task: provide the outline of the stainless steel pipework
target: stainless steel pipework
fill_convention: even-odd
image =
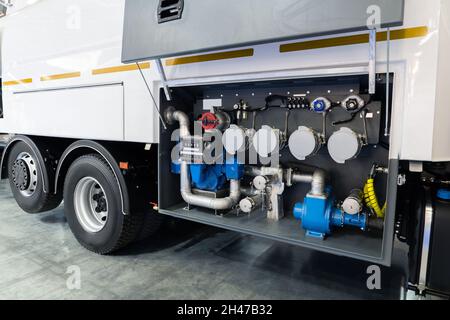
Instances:
[[[292,169],[285,169],[268,167],[264,167],[246,166],[245,169],[245,175],[252,176],[269,176],[282,175],[286,183],[288,180],[292,183],[311,183],[311,194],[313,195],[320,196],[325,194],[326,180],[327,175],[325,171],[321,169],[316,169],[312,174],[292,172]]]
[[[214,210],[225,210],[230,209],[239,203],[241,196],[241,186],[239,180],[230,180],[230,193],[228,197],[222,198],[211,198],[207,196],[192,194],[191,181],[189,170],[189,166],[186,161],[182,161],[180,171],[180,191],[183,199],[187,204],[208,208]],[[191,136],[189,125],[189,117],[184,112],[178,111],[171,107],[165,111],[165,116],[168,123],[173,124],[176,120],[180,126],[180,138],[186,138]]]
[[[182,161],[180,172],[180,191],[183,198],[186,203],[215,210],[225,210],[230,209],[237,205],[241,199],[242,193],[240,180],[230,180],[230,192],[228,197],[222,198],[212,198],[202,195],[193,194],[191,186],[192,185],[189,170],[189,166],[186,161]],[[280,195],[284,189],[284,181],[289,181],[288,185],[291,183],[311,183],[311,195],[321,196],[325,193],[326,177],[325,171],[320,169],[316,169],[313,174],[294,173],[292,169],[287,169],[267,167],[246,166],[245,171],[246,175],[255,177],[260,176],[276,176],[280,188],[271,187],[276,190],[273,195],[275,197]],[[187,138],[191,136],[190,129],[190,122],[189,118],[184,112],[175,110],[172,106],[165,111],[165,117],[168,123],[172,124],[177,121],[180,126],[180,138]],[[277,214],[277,219],[281,217],[281,214]]]
[[[241,188],[239,180],[230,180],[230,193],[228,197],[222,198],[211,198],[206,196],[198,195],[192,193],[190,176],[188,164],[185,162],[181,162],[180,183],[180,190],[183,200],[188,204],[202,207],[207,208],[214,210],[225,210],[233,208],[234,206],[238,204],[241,198]]]

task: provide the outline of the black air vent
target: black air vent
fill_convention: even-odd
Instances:
[[[158,12],[158,22],[159,24],[170,21],[181,19],[184,6],[184,0],[161,0],[159,1]]]

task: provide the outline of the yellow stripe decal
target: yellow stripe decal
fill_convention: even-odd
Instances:
[[[340,37],[284,44],[280,46],[280,52],[282,53],[309,50],[352,45],[369,43],[369,34],[360,34],[358,35],[346,36]],[[254,49],[247,49],[223,52],[200,55],[168,59],[165,62],[166,66],[171,66],[221,60],[249,57],[254,56]],[[427,26],[394,30],[390,31],[390,39],[394,41],[399,40],[423,37],[427,35],[429,31]],[[92,70],[92,75],[96,75],[112,73],[139,70],[136,64],[129,65],[125,65]],[[44,81],[56,80],[79,77],[81,76],[81,72],[73,72],[69,73],[42,76],[39,80]],[[33,82],[33,78],[27,78],[18,80],[11,80],[3,82],[3,86],[8,86],[24,84],[28,84]],[[387,31],[377,33],[377,42],[387,41]],[[150,63],[147,62],[138,64],[143,69],[150,69]]]
[[[131,65],[126,65],[111,67],[98,69],[92,70],[92,75],[97,75],[113,73],[131,71],[137,70],[139,69],[137,65],[135,64],[129,64]],[[148,69],[150,68],[150,64],[151,63],[148,62],[144,63],[139,63],[140,68],[143,69]]]
[[[254,49],[242,49],[244,50],[239,50],[224,52],[214,53],[201,55],[191,56],[169,59],[165,61],[166,66],[172,66],[186,64],[214,61],[220,60],[240,58],[247,57],[252,57],[254,54]]]
[[[15,80],[7,81],[3,82],[3,86],[8,86],[24,84],[28,84],[33,82],[32,78],[26,78],[28,79]]]
[[[72,72],[70,73],[59,74],[44,76],[43,76],[39,79],[42,81],[58,80],[63,79],[80,77],[82,73],[78,72]]]
[[[359,44],[369,43],[369,34],[360,34],[356,35],[308,41],[285,44],[280,46],[280,52],[282,53],[326,48]],[[390,33],[390,40],[400,40],[421,37],[428,35],[428,27],[423,26],[421,27],[409,28],[405,29],[393,30]],[[377,33],[377,41],[387,41],[387,31]]]

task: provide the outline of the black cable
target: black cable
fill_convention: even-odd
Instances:
[[[353,112],[351,112],[351,118],[349,119],[333,122],[332,125],[335,126],[339,125],[346,124],[353,121],[356,117],[359,114],[368,107],[368,105],[373,101],[371,95],[370,98],[365,104],[363,107]],[[335,107],[339,106],[341,105],[334,105],[330,110]]]
[[[353,121],[355,118],[357,114],[358,113],[352,113],[350,119],[343,120],[334,122],[331,124],[334,126],[343,125],[341,124],[346,124]]]

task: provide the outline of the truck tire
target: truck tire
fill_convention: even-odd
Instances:
[[[158,213],[153,210],[150,211],[145,213],[144,213],[142,225],[141,229],[137,238],[136,241],[141,241],[146,239],[155,234],[161,227],[164,221],[165,217],[161,214]]]
[[[62,200],[62,194],[44,193],[44,187],[42,170],[47,170],[45,163],[38,162],[39,158],[31,148],[26,143],[19,141],[12,148],[8,157],[8,173],[11,190],[17,203],[21,209],[28,213],[39,213],[52,210],[59,206]]]
[[[107,162],[100,156],[96,154],[90,154],[79,158],[73,162],[66,175],[64,186],[64,203],[65,215],[71,230],[75,237],[82,246],[91,251],[103,255],[110,254],[124,247],[134,241],[142,227],[143,214],[124,215],[122,211],[120,189],[114,173]]]

